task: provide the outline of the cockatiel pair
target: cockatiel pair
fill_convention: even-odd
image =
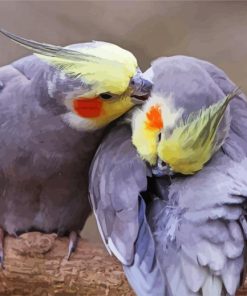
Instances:
[[[91,166],[90,175],[90,198],[102,238],[109,252],[117,257],[122,264],[129,282],[138,296],[210,296],[235,295],[237,289],[244,279],[247,226],[245,212],[247,196],[247,109],[246,98],[224,72],[208,62],[184,56],[159,58],[145,74],[153,83],[153,90],[150,98],[141,110],[134,111],[130,128],[129,122],[114,126],[100,144]]]
[[[149,95],[152,84],[144,79],[133,54],[113,44],[102,42],[83,43],[71,45],[65,48],[58,46],[40,43],[22,38],[2,30],[1,33],[37,54],[16,61],[9,65],[0,68],[0,126],[1,152],[0,175],[0,237],[3,237],[3,231],[15,235],[24,232],[35,230],[46,232],[57,232],[60,236],[71,232],[68,257],[72,251],[76,241],[76,233],[80,231],[91,211],[88,199],[88,174],[90,163],[107,125],[114,120],[119,117]],[[3,263],[3,238],[0,243],[0,262]]]
[[[101,234],[108,248],[123,264],[128,280],[138,295],[233,295],[238,287],[244,266],[244,252],[246,225],[244,210],[246,191],[246,103],[238,99],[232,103],[230,113],[222,116],[236,86],[218,68],[205,62],[185,57],[172,57],[158,60],[146,74],[153,76],[154,88],[152,97],[143,110],[134,114],[132,140],[136,148],[132,145],[130,128],[126,125],[116,125],[101,143],[91,167],[90,182],[90,196]],[[130,98],[148,94],[151,84],[143,78],[132,55],[113,45],[98,43],[74,45],[66,49],[26,40],[6,33],[10,37],[30,48],[49,64],[47,65],[33,56],[4,67],[0,74],[2,107],[2,144],[3,161],[1,165],[2,186],[0,219],[3,230],[14,233],[36,229],[47,232],[56,231],[63,233],[81,229],[89,211],[86,195],[87,191],[87,174],[91,159],[103,134],[103,130],[95,131],[126,112],[134,105]],[[212,115],[211,138],[205,134],[208,119]],[[202,139],[208,143],[206,153],[201,149]],[[195,151],[202,157],[192,162]],[[194,176],[175,175],[176,171],[187,175],[197,172]],[[151,171],[144,158],[152,165],[157,164]],[[204,111],[199,109],[208,107],[214,103],[214,107]],[[169,178],[156,176],[169,174]],[[201,137],[191,131],[201,132]],[[204,118],[203,123],[197,118]]]

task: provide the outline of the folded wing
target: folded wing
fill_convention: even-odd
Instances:
[[[142,197],[142,192],[146,191],[147,187],[147,169],[145,163],[140,159],[131,143],[131,132],[129,126],[119,125],[113,128],[103,141],[96,154],[91,168],[90,179],[90,199],[103,240],[109,251],[115,255],[124,265],[124,270],[129,281],[137,295],[165,295],[166,291],[165,281],[155,254],[155,247],[153,237],[146,219],[145,203]]]

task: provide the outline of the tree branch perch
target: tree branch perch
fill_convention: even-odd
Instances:
[[[104,249],[96,244],[93,244],[83,240],[79,240],[76,252],[72,254],[71,258],[68,262],[66,259],[68,243],[68,238],[59,238],[54,234],[43,234],[36,232],[24,234],[17,238],[7,236],[5,239],[5,269],[0,271],[0,296],[17,295],[47,296],[52,295],[69,296],[73,295],[100,296],[104,295],[109,296],[123,295],[130,296],[134,295],[125,279],[124,274],[121,267],[117,261],[106,253]]]

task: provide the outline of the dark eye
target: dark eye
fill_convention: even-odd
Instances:
[[[167,168],[167,164],[163,161],[159,159],[158,161],[158,165],[159,169],[163,169]]]
[[[160,142],[161,138],[161,132],[158,136],[158,142]]]
[[[108,93],[104,93],[100,94],[100,97],[105,100],[111,99],[112,97],[112,95]]]
[[[133,87],[135,85],[135,81],[132,79],[130,83]]]

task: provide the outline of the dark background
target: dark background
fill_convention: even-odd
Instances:
[[[30,39],[60,45],[97,40],[102,40],[115,43],[133,52],[139,60],[139,64],[144,71],[149,66],[151,61],[157,57],[181,54],[193,56],[210,61],[223,68],[226,72],[243,90],[247,91],[247,1],[174,1],[170,2],[160,1],[113,1],[87,1],[4,1],[0,1],[0,27]],[[0,38],[0,66],[10,62],[29,53],[28,51],[1,36]],[[94,241],[99,239],[94,221],[90,218],[83,235]]]

